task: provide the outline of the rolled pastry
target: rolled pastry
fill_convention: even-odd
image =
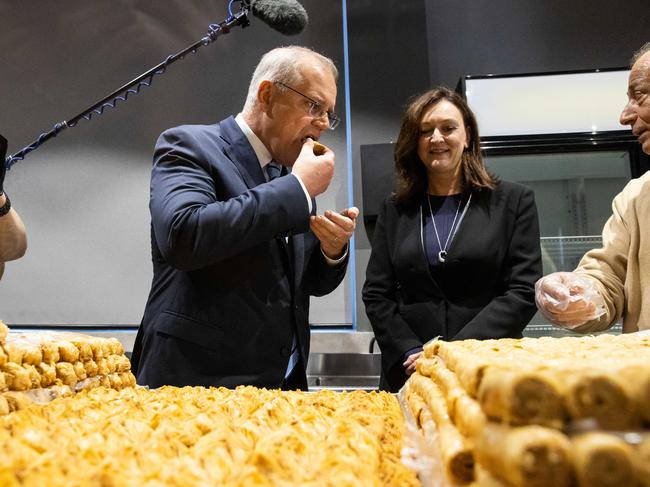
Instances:
[[[77,375],[74,368],[73,364],[68,362],[59,362],[55,365],[57,377],[63,384],[73,386],[77,383]]]
[[[51,385],[55,383],[57,377],[55,365],[43,362],[36,367],[40,373],[41,383],[41,387],[46,387]]]
[[[28,369],[22,367],[22,366],[12,362],[8,362],[2,367],[5,374],[6,385],[10,391],[24,391],[29,390],[32,386],[32,378]]]
[[[23,364],[38,365],[43,361],[43,357],[40,345],[36,345],[31,343],[22,343],[19,345],[23,350]]]
[[[104,348],[102,343],[105,339],[93,337],[89,342],[92,352],[93,356],[90,360],[98,360],[104,357]]]
[[[650,434],[647,434],[637,446],[634,458],[634,461],[636,476],[641,486],[646,487],[650,487]]]
[[[562,426],[565,414],[562,395],[559,384],[554,380],[553,375],[540,371],[536,372],[521,370],[506,370],[495,368],[488,368],[484,374],[478,392],[478,400],[485,414],[491,419],[513,425],[537,424],[558,428]]]
[[[134,375],[129,371],[127,372],[123,372],[119,374],[122,381],[123,387],[132,387],[136,385],[136,380]]]
[[[428,376],[436,383],[445,399],[451,420],[463,435],[469,438],[473,437],[480,433],[486,421],[486,416],[477,401],[470,397],[461,385],[456,375],[447,368],[439,357],[428,358],[422,358],[416,363],[416,367],[420,374]]]
[[[4,345],[6,343],[6,339],[9,332],[9,330],[2,320],[0,320],[0,345]]]
[[[76,376],[77,376],[77,381],[81,381],[86,379],[87,375],[85,367],[83,362],[82,361],[78,361],[73,364],[73,368]]]
[[[616,371],[585,369],[575,369],[570,373],[559,373],[559,377],[564,377],[566,408],[571,418],[575,420],[591,418],[595,419],[601,428],[618,430],[633,427],[639,425],[639,414],[633,397],[635,384],[616,376]]]
[[[59,349],[55,342],[50,342],[44,341],[41,345],[41,351],[43,359],[43,362],[54,363],[58,362],[60,358]]]
[[[574,463],[578,487],[618,487],[635,485],[635,474],[633,462],[634,449],[622,439],[614,435],[602,432],[592,432],[577,436],[572,440],[573,448]]]
[[[8,343],[4,346],[7,356],[7,361],[14,364],[21,365],[23,361],[24,349],[16,343],[12,342],[13,343]]]
[[[475,449],[476,460],[494,475],[517,487],[569,487],[572,481],[572,467],[570,457],[571,444],[567,437],[557,430],[534,425],[510,428],[489,422],[484,429],[484,433],[478,437]]]
[[[94,360],[90,360],[85,362],[84,361],[84,366],[86,373],[87,377],[95,377],[98,373],[98,369],[99,369],[97,364]]]
[[[102,358],[104,359],[100,359],[97,363],[98,369],[98,375],[102,376],[106,376],[110,373],[107,358]]]
[[[480,383],[486,370],[490,365],[486,360],[471,354],[455,344],[447,342],[442,342],[437,349],[438,355],[448,369],[456,374],[461,385],[470,396],[476,397]]]
[[[40,389],[42,381],[40,373],[36,366],[32,365],[25,364],[24,367],[27,371],[29,375],[30,379],[30,389]]]
[[[635,408],[638,412],[639,419],[644,421],[650,424],[650,368],[646,363],[642,364],[638,363],[622,364],[615,373],[618,380],[624,384],[623,387],[627,387]],[[636,352],[631,351],[632,354]]]
[[[450,481],[463,485],[471,482],[474,477],[473,469],[474,465],[473,442],[462,436],[449,417],[445,401],[436,385],[429,379],[418,374],[414,374],[408,379],[412,392],[423,400],[426,406],[418,406],[420,423],[425,436],[429,441],[437,436],[437,442],[444,467]]]
[[[73,363],[79,360],[79,351],[76,346],[69,342],[64,340],[59,340],[61,341],[56,342],[58,349],[60,357],[60,361],[65,362]]]
[[[476,482],[470,487],[511,487],[511,485],[504,481],[496,477],[487,470],[481,465],[477,463],[475,467]]]
[[[129,359],[124,355],[115,355],[114,358],[116,368],[116,372],[127,372],[131,370],[131,365]]]
[[[89,341],[86,337],[78,336],[79,337],[74,337],[69,341],[79,350],[79,360],[84,361],[93,359],[93,353],[92,348]]]
[[[116,338],[113,337],[108,339],[109,346],[112,354],[119,355],[120,355],[124,354],[124,350],[123,346],[120,341]],[[109,355],[105,349],[104,353],[105,355]]]
[[[125,387],[119,374],[117,373],[111,373],[110,375],[109,373],[109,378],[110,384],[113,389],[119,390]]]
[[[422,420],[421,416],[422,412],[426,407],[426,405],[422,399],[410,388],[410,384],[406,383],[405,396],[406,401],[418,427],[422,428]]]

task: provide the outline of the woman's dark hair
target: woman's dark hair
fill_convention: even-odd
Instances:
[[[487,171],[484,165],[480,147],[480,140],[477,122],[474,115],[461,95],[445,87],[439,86],[416,97],[407,107],[402,122],[394,153],[397,181],[397,186],[394,198],[398,203],[411,204],[418,204],[426,192],[428,183],[426,169],[418,154],[418,143],[420,135],[420,122],[428,109],[442,100],[446,100],[453,104],[461,112],[466,130],[469,136],[468,148],[463,152],[461,159],[461,172],[463,183],[463,190],[477,191],[494,188],[497,179]]]

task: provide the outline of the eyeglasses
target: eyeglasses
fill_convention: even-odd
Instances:
[[[327,117],[329,128],[330,130],[334,130],[342,120],[331,110],[326,111],[322,109],[321,103],[307,96],[282,82],[275,81],[275,83],[284,87],[303,97],[309,101],[309,115],[315,118],[322,119],[323,117]]]

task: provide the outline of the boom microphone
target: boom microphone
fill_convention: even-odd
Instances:
[[[295,0],[251,0],[251,10],[254,16],[255,16],[274,29],[285,35],[295,35],[300,33],[304,29],[308,22],[308,17],[307,13],[300,3]]]

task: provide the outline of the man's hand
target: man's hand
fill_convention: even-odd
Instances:
[[[334,173],[335,161],[335,154],[329,148],[325,148],[325,152],[319,156],[314,155],[314,141],[308,138],[305,142],[299,155],[292,167],[292,174],[299,176],[305,186],[309,195],[313,198],[322,193],[328,188]]]
[[[569,329],[574,328],[598,317],[605,313],[604,301],[598,292],[594,283],[589,279],[572,272],[557,272],[548,275],[538,280],[535,286],[535,293],[536,303],[541,313],[554,324]]]
[[[360,213],[357,207],[351,207],[340,212],[330,211],[326,211],[324,215],[320,215],[312,216],[310,220],[310,227],[320,242],[323,253],[329,258],[335,260],[339,258],[343,255],[349,241],[356,227],[356,219]]]
[[[420,351],[409,355],[403,365],[405,368],[405,373],[409,376],[413,374],[416,369],[416,362],[419,358],[423,356],[424,351]]]

